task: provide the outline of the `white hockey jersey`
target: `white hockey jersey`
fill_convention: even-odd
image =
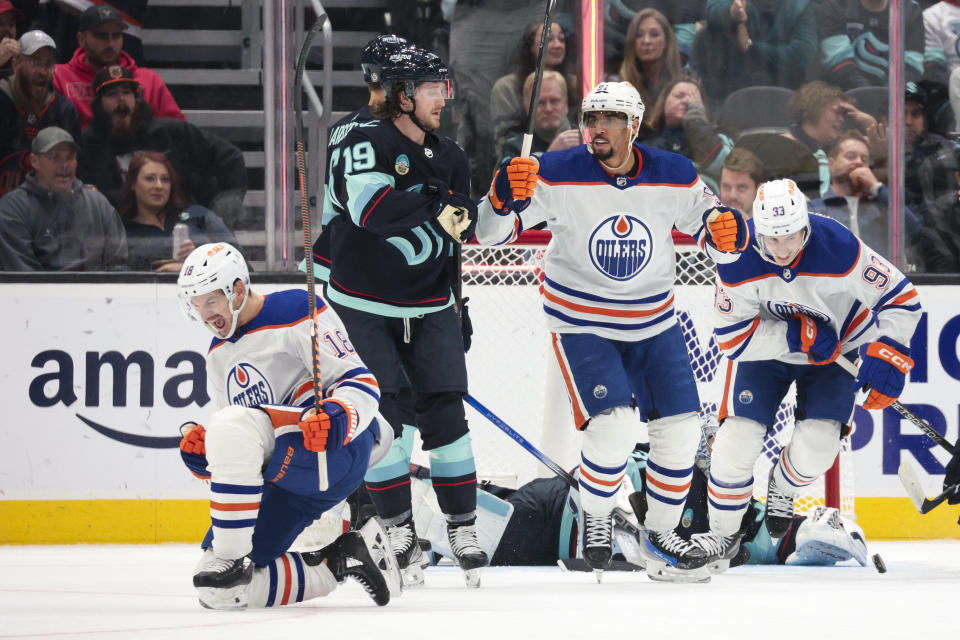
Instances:
[[[212,395],[219,409],[227,406],[286,405],[305,407],[313,404],[311,329],[308,306],[308,293],[304,290],[292,289],[266,295],[263,309],[248,323],[237,330],[234,336],[226,340],[214,338],[207,356],[207,375]],[[344,326],[334,310],[319,296],[316,307],[319,336],[319,353],[324,396],[346,402],[355,410],[356,421],[354,437],[366,428],[377,414],[380,396],[378,383],[372,373],[366,368],[348,340]]]
[[[922,313],[916,289],[896,268],[861,242],[843,225],[828,217],[810,214],[811,236],[807,245],[789,266],[780,267],[762,258],[754,240],[737,261],[719,265],[715,300],[716,334],[718,345],[729,359],[746,361],[771,359],[797,364],[807,364],[806,354],[790,352],[786,339],[787,319],[797,312],[829,324],[841,340],[842,354],[884,335],[907,347]],[[752,238],[756,238],[752,220],[748,224]]]
[[[704,214],[720,204],[714,193],[702,182],[688,158],[635,143],[640,165],[632,175],[609,175],[583,145],[569,150],[545,153],[540,159],[539,183],[529,206],[519,214],[497,215],[486,197],[480,202],[477,238],[481,244],[501,244],[514,241],[522,230],[545,221],[553,235],[544,255],[543,304],[551,331],[562,333],[591,333],[618,340],[638,341],[658,334],[674,325],[674,285],[676,266],[672,228],[701,239]]]
[[[937,2],[923,11],[923,18],[925,38],[925,48],[924,52],[925,62],[938,62],[945,65],[947,72],[960,65],[960,42],[958,38],[960,34],[960,7],[954,2]]]

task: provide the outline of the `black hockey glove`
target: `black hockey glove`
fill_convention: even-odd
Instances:
[[[470,298],[463,298],[460,304],[460,322],[462,339],[463,341],[464,353],[468,352],[472,344],[472,336],[473,332],[472,323],[470,319],[467,304]]]
[[[956,452],[952,458],[947,464],[946,469],[943,487],[945,490],[952,486],[960,485],[960,439],[959,437],[954,447]],[[960,490],[956,490],[948,499],[948,504],[960,504]]]

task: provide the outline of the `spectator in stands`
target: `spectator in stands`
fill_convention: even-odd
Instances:
[[[827,151],[828,165],[831,177],[830,189],[821,198],[810,201],[809,210],[829,216],[845,225],[867,245],[889,260],[894,260],[890,250],[889,234],[890,208],[888,187],[879,180],[871,168],[870,145],[866,136],[856,130],[843,133]],[[918,242],[920,234],[920,222],[908,206],[904,208],[904,221],[908,246]]]
[[[619,68],[624,58],[626,35],[630,23],[638,10],[649,8],[655,9],[665,16],[674,33],[682,64],[686,64],[692,55],[693,45],[699,23],[705,19],[706,0],[607,0],[604,15],[604,52],[606,60],[606,68],[612,72]]]
[[[182,182],[183,191],[188,201],[198,203],[216,212],[230,228],[234,228],[242,216],[242,203],[247,187],[246,170],[241,151],[228,142],[189,123],[175,119],[154,117],[149,104],[141,96],[139,84],[129,68],[114,66],[98,71],[94,81],[93,124],[83,132],[80,178],[94,185],[118,206],[120,192],[129,163],[135,152],[145,150],[161,151],[169,158]]]
[[[498,162],[503,156],[502,149],[508,138],[524,132],[525,116],[529,109],[529,94],[523,98],[523,87],[530,74],[536,71],[540,39],[543,29],[542,21],[529,23],[523,36],[517,55],[517,62],[513,72],[501,77],[494,83],[490,96],[490,114],[493,124],[494,148]],[[568,93],[568,103],[578,100],[575,70],[567,53],[573,49],[559,23],[554,22],[551,26],[550,36],[545,49],[545,69],[556,71],[563,75]]]
[[[706,113],[699,83],[691,76],[682,75],[675,78],[664,88],[652,110],[650,121],[652,133],[642,140],[644,144],[681,154],[691,159],[704,181],[716,192],[723,161],[735,144],[730,138],[719,132],[717,125],[709,120]]]
[[[795,89],[805,81],[808,68],[815,60],[817,43],[817,29],[813,6],[809,0],[707,0],[707,26],[698,33],[694,46],[692,65],[702,79],[710,106],[716,109],[731,92],[744,87],[759,85],[773,85]]]
[[[644,105],[649,108],[656,103],[662,89],[681,74],[681,62],[674,31],[664,15],[655,9],[647,8],[638,12],[631,21],[626,33],[626,47],[619,73],[621,79],[631,83],[639,92]],[[650,113],[642,124],[650,125]]]
[[[906,87],[904,107],[905,158],[904,169],[905,203],[926,223],[928,210],[941,195],[957,190],[953,174],[958,170],[956,143],[928,130],[928,93],[922,86],[909,82]]]
[[[22,20],[23,14],[7,0],[0,0],[0,79],[7,78],[13,74],[12,62],[14,58],[20,53],[20,44],[17,39],[17,23]]]
[[[846,90],[863,86],[886,86],[888,81],[889,21],[889,0],[824,0],[815,4],[818,32],[821,78]],[[924,29],[921,9],[915,0],[905,0],[901,5],[904,22],[904,74],[907,81],[919,81],[924,71]]]
[[[164,154],[154,151],[145,151],[134,154],[121,191],[119,213],[125,227],[129,252],[128,266],[133,271],[179,272],[184,259],[198,246],[209,243],[226,242],[237,247],[236,238],[215,213],[197,204],[188,204],[180,190],[178,177],[172,165]],[[174,248],[173,244],[173,226],[182,222],[188,226],[188,238]]]
[[[929,204],[924,216],[923,225],[923,242],[920,252],[923,257],[923,266],[926,271],[934,273],[960,273],[960,170],[954,173],[954,186],[952,190],[940,194],[935,201]],[[960,165],[960,152],[954,160]]]
[[[99,271],[121,269],[127,260],[127,246],[122,224],[116,211],[102,194],[87,188],[76,178],[77,146],[69,132],[57,127],[47,127],[39,132],[32,142],[30,159],[33,170],[18,188],[0,198],[0,262],[4,271]]]
[[[942,0],[923,10],[922,15],[924,30],[924,77],[945,84],[950,72],[960,66],[960,51],[957,47],[960,34],[954,25],[960,25],[960,5],[954,0]]]
[[[92,121],[91,102],[94,96],[91,87],[95,74],[106,67],[116,65],[129,69],[141,88],[144,101],[150,105],[155,117],[185,119],[169,90],[160,77],[151,70],[137,66],[132,57],[121,49],[122,33],[127,26],[119,12],[111,6],[103,4],[94,4],[84,11],[79,20],[77,38],[79,45],[69,63],[57,65],[54,80],[54,88],[73,102],[79,113],[82,127],[87,128]]]
[[[723,161],[720,178],[720,198],[724,205],[738,209],[749,219],[752,215],[752,206],[759,186],[763,181],[763,166],[757,156],[749,150],[735,147]]]
[[[470,169],[472,197],[479,198],[486,189],[494,170],[496,158],[490,106],[491,89],[496,80],[509,70],[504,61],[504,52],[510,51],[521,38],[526,24],[539,17],[542,25],[544,8],[541,0],[465,0],[456,3],[451,16],[450,47],[450,65],[457,73],[456,100],[452,103],[457,124],[456,140],[467,153]],[[526,77],[528,71],[519,77]]]
[[[580,133],[568,120],[569,109],[566,80],[559,72],[547,70],[543,75],[535,119],[531,153],[539,153],[570,148],[581,144]],[[506,139],[498,151],[500,159],[519,156],[522,149],[522,143],[525,132],[521,131]],[[523,101],[527,106],[524,111],[528,111],[536,73],[530,73],[523,85]]]
[[[52,85],[55,63],[55,44],[51,37],[41,31],[29,31],[23,35],[18,43],[20,52],[14,59],[14,75],[0,80],[0,196],[10,191],[21,183],[30,169],[30,145],[39,130],[49,126],[57,126],[67,131],[76,141],[80,136],[79,117],[73,104],[63,96],[53,91]]]
[[[821,196],[830,188],[831,179],[825,149],[833,145],[844,131],[855,129],[868,136],[870,140],[871,150],[885,147],[885,131],[874,117],[856,108],[839,88],[821,81],[814,81],[804,85],[798,89],[791,102],[791,106],[794,122],[785,136],[801,142],[817,160],[820,167],[821,186],[820,190]],[[876,246],[868,242],[869,246]]]

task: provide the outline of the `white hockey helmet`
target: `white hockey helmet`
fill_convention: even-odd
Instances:
[[[178,278],[179,297],[185,313],[191,320],[203,322],[191,302],[191,298],[219,290],[224,293],[228,301],[232,303],[236,296],[235,284],[238,279],[249,289],[250,281],[247,265],[239,250],[229,244],[221,242],[202,245],[194,249],[184,262]],[[230,329],[226,336],[220,336],[213,328],[204,323],[217,337],[231,337],[235,331],[238,317],[249,298],[247,294],[239,309],[233,309],[231,304],[232,322]]]
[[[632,129],[635,122],[641,122],[645,111],[645,107],[638,91],[630,82],[602,82],[592,89],[583,100],[581,106],[580,126],[581,134],[585,134],[586,128],[584,121],[584,115],[589,112],[618,112],[627,115],[627,126]],[[632,133],[630,144],[635,140],[637,133]]]
[[[763,242],[764,237],[786,236],[801,231],[805,232],[801,249],[807,244],[810,234],[810,224],[806,197],[792,179],[778,179],[761,184],[754,201],[752,214],[758,245],[764,258],[770,259]]]

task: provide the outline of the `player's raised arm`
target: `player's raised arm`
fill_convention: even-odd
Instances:
[[[525,226],[524,221],[528,226],[542,221],[543,212],[535,210],[542,207],[540,201],[529,218],[518,215],[527,209],[537,194],[540,166],[538,159],[533,157],[515,157],[505,159],[495,174],[488,192],[480,202],[478,210],[477,240],[482,244],[503,244],[515,240]]]

